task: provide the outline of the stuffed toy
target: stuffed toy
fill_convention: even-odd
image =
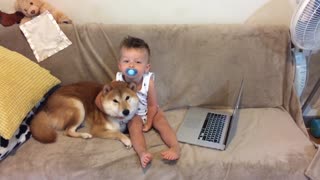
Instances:
[[[0,11],[0,24],[4,26],[9,26],[20,23],[21,20],[24,16],[25,15],[20,12],[17,12],[10,14]]]
[[[24,23],[30,20],[34,17],[46,11],[46,10],[50,12],[53,16],[57,23],[61,24],[63,23],[67,24],[71,24],[72,22],[65,14],[58,10],[54,7],[45,1],[43,0],[16,0],[15,5],[16,12],[17,11],[22,12],[25,16],[21,21],[21,23]]]

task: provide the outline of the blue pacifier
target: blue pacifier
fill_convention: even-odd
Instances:
[[[137,70],[132,68],[128,68],[127,70],[126,68],[126,74],[130,76],[134,76],[139,72]]]

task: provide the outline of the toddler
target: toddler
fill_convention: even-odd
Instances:
[[[128,128],[133,147],[139,157],[141,165],[144,169],[151,161],[153,156],[147,150],[143,132],[147,132],[153,126],[159,133],[163,141],[170,148],[160,153],[163,159],[170,160],[177,160],[180,155],[180,147],[175,133],[167,121],[162,110],[158,107],[156,91],[154,81],[154,74],[148,70],[150,70],[150,50],[148,44],[143,40],[138,38],[127,36],[129,37],[124,38],[120,46],[120,58],[118,62],[118,67],[120,71],[116,75],[116,81],[134,82],[137,86],[139,101],[139,106],[136,114],[128,124]]]

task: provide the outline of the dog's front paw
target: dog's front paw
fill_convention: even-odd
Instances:
[[[85,139],[89,139],[92,138],[92,135],[88,133],[81,133],[81,137]]]
[[[131,140],[128,138],[126,138],[122,140],[123,143],[127,149],[130,149],[132,146]]]
[[[128,149],[131,149],[132,147],[131,143],[130,145],[128,145],[124,146]]]

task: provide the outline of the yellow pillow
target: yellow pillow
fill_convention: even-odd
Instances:
[[[27,114],[42,98],[51,88],[60,83],[60,80],[51,75],[49,71],[41,67],[27,58],[17,52],[11,51],[1,46],[0,47],[0,136],[6,139],[10,139],[21,123]]]

